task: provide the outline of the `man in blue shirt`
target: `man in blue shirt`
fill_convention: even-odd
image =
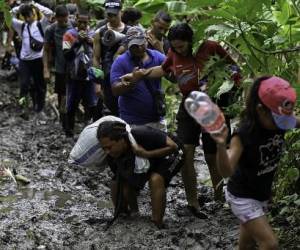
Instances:
[[[111,70],[111,85],[113,94],[119,97],[118,102],[120,117],[129,124],[134,125],[149,125],[155,128],[166,130],[166,124],[161,109],[164,101],[162,97],[163,93],[161,86],[161,79],[153,79],[149,80],[143,79],[135,83],[130,83],[122,81],[122,76],[128,73],[134,72],[139,68],[147,69],[156,66],[160,66],[166,57],[158,51],[147,49],[147,43],[145,33],[140,27],[131,27],[126,34],[126,41],[127,51],[116,59],[113,64]]]

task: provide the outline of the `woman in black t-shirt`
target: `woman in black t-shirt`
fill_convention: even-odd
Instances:
[[[230,177],[227,187],[226,194],[226,198],[230,205],[233,212],[240,221],[240,230],[239,249],[253,249],[256,242],[260,249],[278,249],[278,245],[277,240],[269,224],[265,215],[265,208],[271,194],[271,187],[275,171],[283,151],[284,137],[285,130],[300,126],[299,122],[293,115],[293,110],[296,100],[296,93],[289,83],[281,78],[273,76],[271,77],[262,77],[256,80],[253,85],[248,97],[246,107],[242,117],[239,129],[233,134],[229,148],[226,147],[226,141],[228,130],[226,127],[220,134],[212,135],[217,143],[217,163],[220,174],[224,177]]]
[[[111,193],[116,212],[120,207],[123,211],[138,212],[136,196],[137,191],[143,188],[146,182],[149,181],[149,186],[151,194],[152,216],[152,220],[157,227],[161,228],[166,204],[166,188],[173,177],[178,173],[183,162],[183,152],[179,143],[177,143],[163,132],[146,126],[133,129],[129,132],[125,124],[118,122],[112,122],[108,121],[100,124],[97,132],[97,136],[104,151],[108,154],[107,159],[108,164],[115,175],[112,180]],[[148,160],[148,162],[137,162],[144,159],[138,158],[138,156]]]

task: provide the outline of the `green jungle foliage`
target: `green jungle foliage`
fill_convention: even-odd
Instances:
[[[143,11],[143,17],[141,23],[146,26],[150,24],[153,16],[161,9],[168,11],[174,18],[173,22],[182,21],[189,22],[195,32],[194,43],[194,51],[204,39],[212,39],[218,41],[229,50],[241,69],[243,80],[238,96],[234,96],[234,103],[225,111],[232,116],[237,116],[240,112],[244,105],[243,95],[252,83],[255,77],[263,75],[277,75],[289,80],[296,89],[300,97],[300,73],[299,69],[300,59],[299,55],[300,49],[300,0],[195,0],[177,1],[155,0],[124,0],[124,7],[133,6]],[[290,131],[286,136],[288,146],[280,164],[274,187],[277,212],[273,212],[274,218],[283,219],[290,226],[297,225],[299,221],[300,199],[299,193],[300,187],[299,169],[300,155],[300,130]],[[224,66],[223,62],[213,57],[206,65],[203,74],[209,76],[209,87],[208,91],[211,96],[217,97],[221,94],[231,90],[233,85],[229,73]],[[167,118],[170,130],[175,130],[176,113],[180,99],[177,86],[164,80],[163,85],[167,94],[166,98],[168,107]],[[88,3],[101,7],[101,1],[87,0]],[[279,231],[280,239],[288,238],[285,232]]]
[[[263,75],[275,75],[280,76],[290,81],[300,97],[300,59],[299,55],[300,49],[300,0],[187,0],[183,1],[153,0],[123,0],[124,8],[133,6],[141,10],[143,14],[141,22],[145,27],[149,26],[154,15],[161,9],[168,11],[174,18],[173,22],[184,21],[188,22],[195,32],[194,43],[194,51],[204,39],[212,39],[218,41],[227,48],[241,69],[243,80],[241,88],[232,105],[225,112],[237,117],[244,105],[244,99],[242,94],[251,85],[254,78]],[[277,210],[272,215],[284,217],[286,222],[291,226],[299,224],[300,196],[299,192],[300,188],[299,168],[300,162],[300,130],[290,131],[286,136],[287,144],[286,151],[281,161],[274,189],[276,193],[274,200],[277,205]],[[212,58],[207,64],[202,74],[209,76],[209,94],[214,97],[231,90],[233,84],[230,79],[229,72],[218,58]],[[177,86],[164,80],[163,85],[167,94],[166,98],[168,109],[167,118],[170,129],[174,131],[176,111],[181,98]],[[104,0],[78,0],[82,6],[89,8],[98,18],[103,15],[103,6]],[[6,24],[10,23],[11,18],[4,0],[0,0],[0,10],[4,13]],[[285,232],[280,232],[281,239],[286,237]]]

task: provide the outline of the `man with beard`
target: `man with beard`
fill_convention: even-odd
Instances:
[[[65,123],[66,109],[65,105],[66,101],[66,65],[64,56],[62,48],[63,40],[63,36],[67,30],[71,29],[72,27],[71,23],[68,17],[69,16],[67,7],[64,5],[58,5],[55,10],[55,16],[56,22],[49,26],[46,30],[45,35],[44,60],[44,75],[45,81],[49,81],[50,77],[50,66],[49,61],[54,58],[55,74],[55,92],[58,97],[58,106],[61,120],[63,128],[65,129]]]
[[[151,28],[145,33],[147,34],[148,48],[151,49],[160,51],[162,53],[167,54],[168,51],[170,47],[169,43],[166,37],[165,36],[169,29],[171,24],[172,19],[169,14],[163,11],[159,11],[155,16],[153,19],[151,23]]]
[[[135,72],[139,68],[145,69],[161,65],[165,59],[164,55],[156,50],[147,49],[147,43],[145,33],[142,28],[136,26],[129,29],[126,34],[126,41],[127,51],[116,59],[112,65],[111,74],[111,85],[113,94],[119,97],[118,107],[119,105],[120,118],[122,119],[131,125],[149,125],[155,128],[165,130],[166,124],[162,114],[161,114],[157,108],[157,95],[161,94],[162,92],[160,79],[148,80],[142,80],[132,84],[127,84],[121,81],[122,76],[128,73]]]

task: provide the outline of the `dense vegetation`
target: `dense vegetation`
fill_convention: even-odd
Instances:
[[[143,11],[142,24],[146,26],[150,24],[151,19],[158,10],[164,9],[170,12],[174,18],[174,22],[181,20],[188,21],[194,29],[195,35],[194,47],[196,49],[203,39],[214,39],[220,42],[229,49],[241,69],[243,77],[242,88],[246,89],[254,77],[266,74],[280,76],[292,82],[300,97],[300,61],[299,57],[300,47],[300,0],[195,0],[177,1],[155,0],[124,0],[124,7],[133,6]],[[291,226],[299,224],[300,198],[300,180],[299,176],[300,166],[300,130],[290,131],[286,136],[287,140],[287,150],[282,160],[274,190],[276,191],[274,200],[277,205],[273,212],[274,220],[278,218]],[[215,89],[212,94],[217,96],[220,92],[228,91],[232,86],[227,75],[220,72],[220,65],[211,60],[205,72],[214,72],[211,88]],[[168,119],[172,122],[175,118],[177,98],[174,98],[174,88],[165,83],[169,94],[167,98],[169,108]],[[104,0],[81,0],[80,4],[89,8],[97,17],[101,16],[103,11],[102,7]],[[230,111],[237,116],[243,103],[243,98],[239,97]],[[5,18],[8,24],[10,19],[4,0],[0,0],[0,8],[5,14]],[[289,236],[279,232],[282,238],[293,239],[293,235]]]

